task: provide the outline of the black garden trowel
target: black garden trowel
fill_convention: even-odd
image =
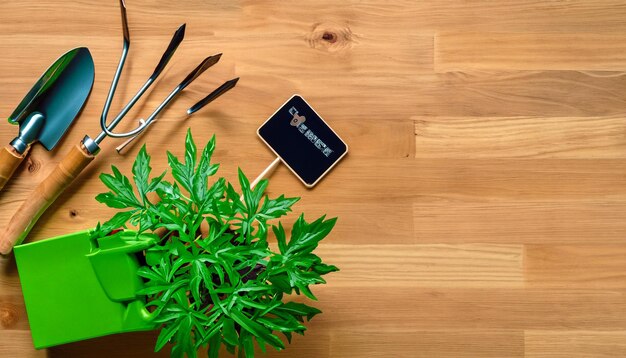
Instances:
[[[19,125],[19,135],[5,147],[0,149],[0,190],[2,189],[26,155],[32,143],[40,142],[47,151],[52,150],[64,134],[79,113],[88,97],[94,81],[94,65],[92,57],[88,49],[83,47],[70,50],[53,63],[39,79],[18,106],[8,119],[9,123]]]

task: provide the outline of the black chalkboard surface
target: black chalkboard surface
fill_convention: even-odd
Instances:
[[[301,96],[295,94],[269,118],[257,131],[259,136],[294,173],[308,187],[314,186],[348,151],[348,147],[343,141],[325,122]]]

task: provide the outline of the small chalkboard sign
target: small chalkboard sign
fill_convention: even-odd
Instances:
[[[257,131],[259,136],[279,158],[268,168],[278,164],[279,159],[308,187],[314,186],[348,151],[348,147],[345,143],[300,95],[294,95],[281,106]]]

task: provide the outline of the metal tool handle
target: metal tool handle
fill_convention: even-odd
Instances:
[[[21,243],[28,234],[39,218],[55,200],[71,183],[94,158],[94,156],[87,153],[81,145],[76,145],[71,150],[67,156],[62,160],[48,177],[42,182],[38,186],[23,203],[14,215],[9,222],[7,227],[0,237],[0,254],[8,254],[12,249],[14,245]]]
[[[4,187],[26,155],[28,150],[21,155],[14,150],[10,145],[0,149],[0,191]]]

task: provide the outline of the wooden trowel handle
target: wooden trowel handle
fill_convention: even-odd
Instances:
[[[42,182],[38,186],[25,201],[10,220],[7,227],[0,237],[0,254],[7,254],[12,250],[13,246],[21,242],[28,234],[38,219],[54,201],[71,183],[80,173],[95,157],[89,154],[80,145],[76,145],[62,161],[57,166],[49,176]]]
[[[25,157],[27,153],[27,151],[22,154],[21,155],[14,150],[12,146],[8,145],[0,150],[0,191],[11,177],[19,165]]]

